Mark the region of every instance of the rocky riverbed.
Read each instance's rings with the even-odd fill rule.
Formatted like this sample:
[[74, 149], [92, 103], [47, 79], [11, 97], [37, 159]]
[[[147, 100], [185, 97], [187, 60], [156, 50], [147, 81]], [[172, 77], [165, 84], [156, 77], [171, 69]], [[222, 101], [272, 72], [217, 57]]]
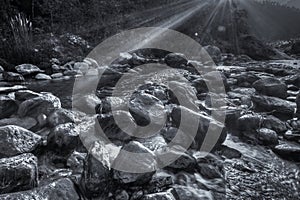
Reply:
[[[299, 60], [256, 62], [246, 56], [218, 55], [214, 57], [219, 63], [216, 69], [221, 72], [227, 95], [223, 96], [207, 90], [204, 76], [198, 74], [193, 70], [192, 63], [179, 54], [143, 55], [137, 53], [124, 56], [113, 64], [105, 69], [91, 60], [78, 63], [72, 62], [62, 65], [54, 59], [51, 72], [45, 72], [30, 64], [18, 66], [10, 72], [1, 70], [2, 74], [0, 92], [0, 199], [84, 199], [149, 200], [236, 199], [298, 199], [300, 189], [299, 166], [300, 144], [300, 119], [296, 119], [299, 106], [300, 70]], [[124, 110], [121, 96], [112, 95], [115, 84], [123, 74], [136, 66], [148, 63], [159, 63], [168, 65], [173, 68], [163, 72], [165, 77], [174, 77], [174, 81], [180, 83], [177, 75], [183, 75], [191, 84], [198, 100], [191, 103], [201, 110], [197, 113], [182, 106], [167, 87], [149, 81], [130, 97], [129, 110]], [[112, 161], [106, 143], [93, 134], [97, 133], [99, 124], [107, 136], [117, 147], [136, 153], [147, 153], [151, 156], [140, 165], [156, 171], [146, 173], [131, 173], [119, 171], [111, 167], [112, 163], [120, 165], [127, 162], [125, 156], [117, 152]], [[127, 134], [117, 126], [113, 116], [119, 116], [141, 126], [149, 124], [152, 116], [156, 116], [163, 109], [167, 115], [167, 124], [151, 138], [142, 139], [134, 136], [137, 131], [136, 127], [126, 127]], [[94, 74], [104, 70], [104, 76], [100, 79], [96, 93], [72, 97], [74, 77], [79, 77], [84, 82], [92, 79]], [[182, 113], [187, 113], [190, 119], [200, 119], [200, 125], [189, 149], [184, 152], [180, 149], [183, 141], [189, 140], [190, 134], [179, 129], [180, 119]], [[212, 152], [203, 157], [199, 150], [207, 133], [209, 123], [223, 130]], [[178, 155], [179, 159], [161, 169], [156, 169], [163, 161], [157, 156], [168, 148], [167, 144], [179, 133], [181, 137], [171, 154]], [[209, 115], [213, 108], [209, 99], [213, 96], [227, 104], [219, 109], [226, 112], [226, 120], [223, 124]], [[147, 80], [156, 75], [149, 73], [146, 77], [136, 77]], [[81, 107], [72, 109], [72, 100]], [[120, 110], [115, 111], [111, 112], [112, 105]], [[125, 95], [127, 89], [125, 84], [122, 89]], [[185, 90], [184, 96], [191, 95]], [[204, 68], [206, 63], [198, 63]]]

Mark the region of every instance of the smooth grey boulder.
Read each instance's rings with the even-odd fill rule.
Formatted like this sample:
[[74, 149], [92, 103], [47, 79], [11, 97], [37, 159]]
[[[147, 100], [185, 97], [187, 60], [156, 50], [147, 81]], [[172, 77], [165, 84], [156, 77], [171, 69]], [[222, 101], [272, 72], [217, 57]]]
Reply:
[[30, 99], [27, 100], [23, 102], [19, 105], [18, 115], [21, 117], [28, 116], [36, 118], [37, 117], [41, 114], [49, 115], [52, 112], [56, 109], [61, 108], [61, 103], [59, 98], [49, 93], [44, 93], [43, 95]]
[[283, 99], [287, 98], [287, 85], [279, 80], [279, 79], [271, 77], [267, 77], [269, 78], [264, 78], [257, 81], [253, 83], [253, 87], [255, 88], [257, 92], [264, 95], [278, 97]]

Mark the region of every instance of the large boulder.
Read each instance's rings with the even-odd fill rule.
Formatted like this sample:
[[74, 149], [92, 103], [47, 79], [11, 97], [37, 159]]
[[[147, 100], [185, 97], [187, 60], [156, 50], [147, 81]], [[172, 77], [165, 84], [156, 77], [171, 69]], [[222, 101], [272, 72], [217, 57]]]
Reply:
[[25, 81], [24, 77], [20, 74], [12, 72], [4, 72], [3, 75], [3, 79], [8, 82], [21, 82]]
[[137, 124], [141, 126], [145, 126], [151, 123], [155, 124], [160, 125], [161, 122], [163, 122], [165, 117], [164, 112], [164, 106], [160, 100], [153, 96], [149, 94], [145, 93], [136, 93], [129, 103], [129, 110], [131, 114], [137, 123]]
[[16, 65], [15, 69], [18, 73], [24, 76], [35, 74], [43, 72], [43, 71], [38, 68], [37, 66], [30, 64], [22, 64], [17, 66]]
[[7, 200], [28, 199], [44, 199], [55, 200], [59, 199], [64, 200], [79, 200], [81, 199], [78, 193], [74, 184], [71, 180], [67, 178], [63, 178], [55, 181], [43, 186], [36, 188], [35, 189], [21, 192], [6, 194], [0, 195], [0, 199]]
[[[113, 166], [125, 169], [124, 171], [113, 170], [114, 174], [113, 176], [115, 180], [122, 184], [130, 184], [139, 185], [144, 184], [150, 181], [157, 167], [157, 164], [155, 154], [139, 142], [135, 141], [132, 141], [124, 145], [116, 158], [113, 163]], [[129, 169], [134, 171], [135, 167], [137, 172], [135, 173], [125, 172]], [[141, 173], [139, 170], [145, 171], [145, 173]], [[128, 154], [129, 151], [132, 154]], [[134, 152], [135, 156], [132, 156]], [[130, 158], [127, 156], [131, 156]]]
[[217, 47], [216, 46], [208, 45], [209, 46], [205, 46], [204, 48], [208, 54], [209, 54], [213, 61], [218, 63], [219, 62], [220, 62], [222, 58], [222, 57], [221, 53], [222, 54], [221, 50]]
[[278, 79], [276, 78], [270, 77], [268, 78], [264, 78], [253, 83], [253, 87], [255, 88], [257, 92], [264, 95], [277, 97], [285, 99], [287, 96], [287, 88], [286, 84], [282, 82]]
[[61, 103], [59, 98], [49, 93], [46, 93], [42, 95], [41, 96], [26, 100], [19, 105], [18, 115], [22, 117], [26, 116], [30, 116], [35, 118], [42, 114], [48, 115], [56, 109], [61, 108]]
[[10, 98], [12, 97], [6, 96], [0, 96], [0, 119], [6, 118], [9, 117], [17, 112], [18, 108], [18, 106], [14, 99]]
[[287, 117], [292, 117], [296, 109], [296, 104], [292, 102], [280, 99], [280, 98], [275, 97], [271, 97], [260, 95], [253, 95], [252, 98], [252, 100], [256, 107], [256, 110], [261, 111], [269, 112], [273, 112], [276, 114]]
[[[225, 140], [227, 136], [227, 131], [224, 125], [220, 122], [210, 117], [181, 106], [176, 106], [178, 107], [174, 107], [171, 113], [172, 122], [174, 126], [182, 125], [181, 126], [182, 129], [183, 127], [184, 134], [190, 134], [194, 131], [192, 126], [191, 125], [191, 124], [199, 122], [198, 127], [196, 135], [194, 139], [196, 146], [200, 149], [203, 144], [202, 144], [207, 136], [210, 138], [212, 138], [216, 139], [216, 143], [212, 146], [217, 149]], [[182, 122], [181, 123], [182, 114], [185, 119], [185, 121], [190, 123], [185, 124], [181, 124]], [[207, 135], [208, 130], [210, 127], [211, 133], [213, 135]], [[181, 143], [184, 143], [188, 141], [186, 141], [181, 141]], [[191, 134], [190, 137], [192, 137]], [[211, 150], [213, 149], [208, 149]]]
[[0, 157], [3, 156], [12, 156], [20, 154], [25, 153], [31, 152], [35, 150], [41, 142], [41, 137], [38, 135], [32, 132], [18, 126], [10, 125], [6, 126], [0, 127]]
[[181, 68], [183, 66], [187, 65], [188, 61], [186, 57], [185, 56], [185, 55], [178, 53], [172, 53], [168, 54], [165, 58], [165, 63], [169, 66], [173, 68]]
[[276, 153], [284, 158], [284, 159], [298, 161], [299, 163], [300, 159], [299, 155], [300, 153], [300, 146], [295, 144], [289, 143], [283, 143], [278, 145], [272, 150]]
[[[13, 192], [31, 189], [37, 186], [38, 182], [38, 170], [37, 159], [34, 155], [30, 154], [23, 154], [21, 155], [9, 158], [4, 158], [0, 159], [0, 194], [8, 193]], [[3, 196], [0, 195], [0, 199], [4, 199]]]
[[67, 123], [66, 124], [62, 124], [55, 127], [51, 132], [48, 137], [48, 144], [51, 146], [55, 147], [54, 150], [57, 150], [62, 152], [63, 153], [67, 153], [71, 152], [77, 147], [80, 145], [80, 140], [79, 136], [80, 132], [74, 123]]
[[84, 170], [83, 175], [81, 181], [81, 186], [84, 188], [86, 196], [91, 198], [100, 196], [105, 198], [107, 193], [111, 191], [111, 176], [112, 176], [110, 168], [111, 167], [110, 153], [103, 142], [97, 141], [91, 148], [87, 157], [84, 164]]

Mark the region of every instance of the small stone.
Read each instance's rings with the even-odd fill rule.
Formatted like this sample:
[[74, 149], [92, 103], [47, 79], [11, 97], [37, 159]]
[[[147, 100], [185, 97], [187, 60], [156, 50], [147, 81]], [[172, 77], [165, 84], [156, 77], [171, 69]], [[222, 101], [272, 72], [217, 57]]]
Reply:
[[51, 75], [52, 80], [53, 79], [57, 79], [63, 77], [63, 73], [55, 73]]
[[52, 78], [48, 75], [40, 73], [36, 75], [35, 78], [37, 80], [51, 80]]

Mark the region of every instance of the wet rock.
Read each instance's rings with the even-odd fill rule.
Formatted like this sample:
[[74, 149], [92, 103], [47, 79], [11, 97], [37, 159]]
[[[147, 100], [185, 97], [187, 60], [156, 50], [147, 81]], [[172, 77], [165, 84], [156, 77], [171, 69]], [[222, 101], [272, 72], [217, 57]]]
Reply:
[[271, 78], [265, 78], [257, 81], [253, 83], [253, 86], [259, 93], [264, 95], [278, 97], [284, 99], [287, 97], [287, 86], [282, 82], [279, 79], [270, 77]]
[[248, 114], [241, 116], [238, 120], [238, 129], [241, 131], [253, 131], [260, 127], [262, 128], [266, 128], [271, 129], [279, 133], [282, 133], [286, 131], [287, 129], [286, 124], [282, 121], [279, 119], [275, 117], [270, 115], [266, 116], [264, 116], [257, 114]]
[[6, 126], [0, 127], [0, 156], [12, 156], [24, 153], [32, 152], [33, 151], [37, 148], [41, 141], [41, 137], [38, 135], [21, 127], [12, 125], [10, 125]]
[[[174, 161], [166, 167], [169, 168], [177, 170], [189, 170], [195, 168], [196, 164], [196, 162], [195, 158], [191, 156], [186, 153], [185, 154], [183, 148], [182, 151], [170, 150], [168, 153], [168, 157], [171, 153], [174, 157], [175, 156], [179, 158]], [[161, 163], [165, 163], [166, 160], [167, 162], [167, 158], [163, 160], [160, 160]], [[164, 158], [163, 156], [162, 158]]]
[[8, 93], [17, 91], [27, 89], [26, 86], [16, 85], [9, 87], [0, 87], [0, 93], [4, 93], [6, 94]]
[[37, 122], [34, 118], [28, 117], [23, 118], [19, 118], [13, 117], [15, 118], [8, 118], [0, 120], [0, 126], [14, 125], [19, 126], [21, 127], [29, 130], [37, 124]]
[[18, 101], [23, 102], [21, 101], [26, 101], [26, 100], [41, 96], [41, 94], [28, 90], [21, 90], [16, 92], [15, 93], [15, 99]]
[[159, 151], [164, 148], [168, 145], [165, 140], [161, 135], [157, 134], [156, 135], [148, 137], [149, 138], [144, 138], [134, 139], [137, 141], [144, 145], [144, 146], [154, 152]]
[[54, 74], [57, 73], [61, 73], [69, 69], [72, 69], [66, 65], [62, 66], [60, 66], [56, 64], [55, 64], [53, 65], [52, 66], [52, 71]]
[[260, 79], [259, 76], [258, 76], [252, 72], [241, 72], [243, 73], [235, 74], [231, 75], [231, 78], [233, 78], [237, 79], [237, 82], [238, 86], [243, 87], [247, 87], [251, 86], [254, 82]]
[[57, 79], [63, 77], [63, 73], [55, 73], [51, 75], [52, 80], [53, 79]]
[[20, 104], [18, 112], [19, 116], [23, 117], [26, 116], [30, 116], [36, 118], [38, 115], [43, 114], [48, 115], [56, 109], [61, 108], [61, 103], [59, 99], [55, 96], [49, 93], [46, 93], [41, 96], [26, 100]]
[[49, 135], [48, 140], [48, 144], [55, 147], [54, 150], [60, 150], [62, 154], [63, 153], [68, 153], [80, 145], [80, 140], [79, 135], [80, 133], [78, 129], [75, 124], [71, 123], [65, 123], [67, 124], [62, 124], [57, 126], [53, 129]]
[[223, 175], [222, 174], [217, 167], [210, 164], [200, 163], [198, 165], [198, 169], [201, 175], [206, 178], [208, 179], [223, 178]]
[[179, 198], [179, 200], [200, 200], [198, 199], [208, 200], [213, 199], [211, 192], [200, 189], [195, 188], [190, 186], [183, 186], [177, 185], [173, 187], [175, 190]]
[[[135, 141], [131, 141], [123, 146], [122, 149], [114, 161], [113, 166], [123, 167], [122, 169], [132, 170], [136, 169], [137, 173], [132, 173], [123, 171], [113, 170], [114, 174], [113, 176], [115, 180], [122, 184], [130, 184], [139, 185], [144, 184], [149, 182], [155, 172], [157, 165], [154, 153], [140, 143]], [[131, 154], [125, 153], [128, 152], [135, 153], [135, 157]], [[145, 173], [138, 173], [143, 172]]]
[[18, 106], [14, 99], [13, 99], [8, 96], [0, 96], [0, 119], [6, 118], [9, 117], [17, 112], [18, 108]]
[[[13, 192], [32, 189], [32, 188], [37, 186], [38, 182], [38, 172], [37, 159], [34, 155], [30, 154], [23, 154], [21, 155], [9, 158], [4, 158], [0, 159], [0, 181], [1, 179], [0, 188], [0, 194], [8, 193]], [[3, 196], [0, 195], [0, 199], [4, 199]]]
[[130, 198], [129, 194], [124, 190], [123, 190], [119, 192], [118, 192], [115, 198], [115, 200], [129, 200]]
[[37, 66], [30, 64], [21, 64], [23, 65], [19, 65], [15, 67], [15, 70], [20, 74], [24, 76], [35, 74], [43, 72], [43, 71], [38, 68]]
[[131, 114], [139, 126], [146, 126], [151, 123], [154, 124], [161, 125], [159, 124], [166, 120], [164, 120], [165, 116], [164, 110], [164, 106], [160, 101], [160, 100], [153, 96], [145, 93], [139, 93], [135, 95], [129, 103], [129, 110]]
[[[105, 134], [109, 139], [113, 139], [118, 140], [125, 142], [131, 138], [131, 136], [135, 135], [137, 130], [136, 123], [130, 113], [125, 111], [115, 111], [113, 115], [111, 112], [110, 114], [100, 115], [97, 118], [100, 125], [100, 126]], [[118, 122], [119, 126], [118, 126], [115, 121], [114, 114], [120, 120]], [[123, 128], [121, 130], [120, 126], [121, 127]]]
[[[186, 129], [181, 131], [187, 131], [183, 133], [186, 134], [191, 134], [190, 132], [194, 131], [194, 127], [190, 126], [193, 124], [199, 122], [197, 133], [194, 139], [198, 148], [202, 146], [204, 139], [207, 135], [208, 128], [210, 128], [212, 134], [217, 134], [208, 136], [209, 137], [216, 139], [216, 143], [214, 144], [214, 148], [216, 148], [220, 146], [225, 140], [227, 136], [227, 131], [224, 125], [216, 120], [200, 113], [195, 112], [189, 109], [182, 106], [176, 106], [178, 107], [174, 107], [171, 113], [172, 122], [174, 126], [176, 126], [181, 125], [182, 129]], [[190, 122], [186, 124], [181, 123], [181, 118], [182, 118], [181, 114], [187, 123], [188, 120]], [[183, 143], [188, 142], [190, 141], [184, 141], [180, 142]], [[213, 149], [209, 149], [209, 151], [211, 150]]]
[[177, 53], [172, 53], [168, 54], [165, 58], [165, 63], [169, 66], [173, 68], [180, 68], [183, 64], [183, 66], [187, 65], [188, 61], [186, 57], [185, 56], [185, 55]]
[[35, 78], [37, 80], [51, 80], [52, 79], [51, 76], [44, 74], [40, 73], [36, 75]]
[[176, 199], [172, 193], [170, 192], [159, 192], [161, 193], [150, 194], [146, 195], [141, 198], [141, 200], [176, 200]]
[[218, 47], [209, 45], [210, 46], [205, 46], [204, 48], [209, 55], [213, 60], [213, 61], [218, 63], [219, 62], [221, 61], [222, 57], [221, 51]]
[[264, 128], [257, 130], [257, 136], [260, 141], [264, 143], [262, 144], [271, 145], [277, 145], [279, 143], [278, 138], [278, 136], [276, 132], [270, 129]]
[[75, 123], [75, 114], [71, 111], [64, 109], [57, 109], [49, 115], [47, 119], [49, 126], [53, 127], [57, 126], [61, 124], [71, 123]]
[[147, 189], [150, 193], [154, 193], [163, 191], [169, 188], [170, 188], [170, 186], [174, 184], [174, 177], [173, 175], [168, 173], [169, 172], [162, 171], [158, 171], [153, 175], [152, 179], [149, 183], [149, 187]]
[[294, 113], [296, 108], [296, 104], [292, 102], [284, 100], [281, 99], [276, 97], [272, 97], [255, 95], [253, 97], [252, 95], [252, 100], [255, 105], [257, 110], [259, 111], [272, 112], [274, 111], [274, 113], [281, 114], [285, 115], [286, 117], [293, 116]]
[[8, 82], [21, 82], [25, 81], [24, 77], [20, 74], [11, 72], [4, 72], [3, 75], [3, 79]]
[[300, 150], [300, 146], [295, 144], [289, 143], [283, 143], [278, 145], [272, 150], [276, 153], [285, 159], [289, 160], [300, 161], [300, 156], [299, 158]]
[[66, 76], [69, 76], [82, 75], [82, 72], [79, 70], [67, 70], [62, 73]]
[[218, 152], [222, 155], [229, 159], [237, 158], [241, 158], [242, 154], [241, 152], [236, 149], [229, 147], [225, 145], [222, 145], [219, 151]]
[[91, 148], [87, 157], [85, 161], [84, 168], [83, 176], [81, 181], [81, 185], [84, 189], [85, 191], [85, 195], [88, 197], [100, 197], [100, 196], [105, 198], [107, 194], [107, 193], [111, 191], [111, 172], [110, 167], [111, 169], [110, 153], [103, 143], [99, 141], [95, 143], [93, 147]]
[[73, 183], [70, 179], [66, 178], [64, 178], [55, 181], [46, 185], [36, 188], [35, 189], [22, 192], [7, 194], [0, 195], [0, 199], [6, 200], [19, 199], [47, 199], [52, 200], [56, 199], [71, 200], [79, 200], [81, 199], [77, 192]]

